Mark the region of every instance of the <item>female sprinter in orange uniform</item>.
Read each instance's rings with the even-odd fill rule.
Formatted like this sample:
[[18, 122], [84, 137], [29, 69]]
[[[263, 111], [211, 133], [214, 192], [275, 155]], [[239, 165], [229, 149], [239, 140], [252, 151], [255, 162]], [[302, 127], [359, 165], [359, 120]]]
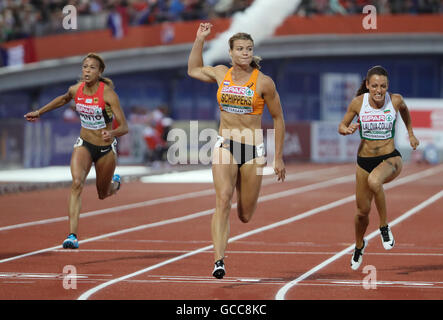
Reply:
[[[391, 181], [400, 174], [402, 167], [402, 160], [401, 155], [394, 145], [394, 136], [397, 113], [399, 111], [408, 131], [411, 148], [415, 150], [419, 143], [413, 132], [409, 111], [401, 95], [387, 92], [388, 88], [388, 73], [382, 66], [375, 66], [369, 70], [356, 96], [349, 105], [346, 113], [337, 131], [343, 135], [353, 134], [358, 128], [362, 139], [358, 150], [356, 180], [356, 195], [357, 213], [355, 217], [355, 228], [356, 244], [351, 260], [351, 268], [356, 271], [361, 264], [363, 252], [367, 245], [367, 241], [364, 237], [369, 221], [368, 215], [370, 211], [372, 199], [374, 199], [380, 221], [379, 227], [382, 243], [386, 250], [392, 249], [395, 243], [393, 235], [387, 223], [387, 212], [385, 194], [383, 188], [383, 184]], [[359, 123], [351, 123], [356, 115]]]
[[275, 148], [274, 171], [280, 181], [285, 181], [285, 166], [282, 158], [285, 127], [279, 96], [273, 80], [259, 71], [259, 58], [253, 56], [253, 40], [249, 34], [238, 33], [231, 37], [229, 41], [231, 59], [233, 67], [229, 68], [224, 65], [218, 65], [214, 67], [203, 65], [202, 51], [205, 39], [210, 33], [212, 25], [208, 23], [201, 23], [198, 29], [195, 41], [188, 60], [188, 75], [196, 79], [207, 82], [217, 82], [218, 86], [217, 97], [221, 110], [220, 119], [219, 136], [214, 148], [212, 170], [216, 194], [216, 210], [212, 218], [211, 229], [214, 247], [215, 261], [213, 276], [220, 279], [225, 275], [224, 257], [229, 235], [229, 217], [234, 190], [237, 189], [237, 209], [240, 220], [245, 223], [250, 220], [256, 208], [259, 192], [261, 187], [262, 175], [260, 171], [264, 165], [264, 151], [263, 136], [255, 133], [261, 132], [261, 119], [264, 106], [266, 104], [274, 121], [275, 137]]
[[[66, 93], [56, 98], [38, 110], [27, 113], [24, 117], [29, 121], [35, 121], [43, 114], [62, 106], [74, 99], [81, 122], [81, 127], [80, 135], [74, 147], [71, 159], [71, 166], [72, 182], [68, 208], [69, 212], [69, 225], [70, 233], [63, 243], [63, 248], [75, 249], [79, 247], [77, 238], [78, 230], [78, 223], [81, 206], [81, 195], [85, 181], [93, 163], [95, 164], [96, 176], [96, 186], [99, 199], [104, 199], [116, 193], [120, 186], [120, 178], [117, 174], [113, 176], [116, 165], [116, 137], [122, 136], [128, 132], [127, 122], [119, 103], [119, 99], [113, 88], [112, 80], [101, 76], [105, 68], [104, 60], [98, 54], [90, 53], [83, 60], [81, 81], [70, 87]], [[114, 130], [111, 128], [114, 115], [119, 126]]]

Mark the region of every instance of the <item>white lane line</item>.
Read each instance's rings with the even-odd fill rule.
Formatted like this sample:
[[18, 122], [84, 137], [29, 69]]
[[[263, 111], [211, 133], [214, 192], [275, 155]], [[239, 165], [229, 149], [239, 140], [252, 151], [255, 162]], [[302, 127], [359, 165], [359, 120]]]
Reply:
[[[337, 260], [343, 256], [350, 253], [354, 248], [355, 244], [353, 244], [348, 247], [313, 268], [292, 281], [288, 283], [280, 289], [277, 293], [275, 297], [276, 300], [284, 300], [286, 294], [289, 290], [300, 282], [307, 278], [318, 271], [322, 269], [331, 263]], [[415, 214], [426, 207], [439, 200], [443, 195], [443, 190], [442, 190], [426, 200], [403, 214], [388, 224], [392, 227], [397, 224]], [[368, 241], [373, 238], [379, 235], [379, 230], [377, 229], [370, 234], [366, 237], [365, 237]]]
[[[161, 267], [197, 254], [209, 250], [213, 248], [212, 244], [187, 253], [164, 261], [154, 265], [109, 281], [88, 290], [79, 296], [78, 300], [87, 300], [90, 296], [103, 289], [111, 285], [142, 274]], [[341, 205], [354, 200], [355, 196], [353, 195], [313, 209], [284, 220], [262, 227], [250, 231], [231, 238], [227, 241], [230, 243], [234, 241], [248, 237], [251, 235], [263, 232], [305, 218]], [[395, 181], [390, 184], [390, 188], [434, 174], [442, 170], [443, 166], [438, 166], [440, 167], [433, 168], [404, 177]]]
[[[187, 193], [174, 196], [170, 196], [151, 200], [144, 201], [136, 203], [123, 205], [118, 206], [104, 209], [96, 210], [80, 214], [80, 218], [90, 217], [103, 214], [116, 212], [133, 209], [165, 203], [193, 198], [197, 197], [201, 197], [213, 194], [215, 192], [211, 189], [209, 190], [205, 190], [194, 192]], [[68, 221], [68, 216], [46, 219], [13, 225], [2, 227], [0, 227], [0, 231], [3, 231], [26, 227], [39, 225], [46, 224], [63, 221]]]
[[[109, 237], [117, 236], [123, 234], [142, 230], [174, 223], [182, 222], [204, 216], [211, 214], [215, 211], [215, 208], [210, 209], [179, 217], [164, 220], [157, 222], [124, 229], [79, 241], [79, 244], [82, 244], [98, 240]], [[305, 186], [291, 189], [281, 192], [277, 192], [277, 193], [259, 197], [258, 202], [262, 202], [276, 199], [322, 188], [337, 184], [349, 182], [353, 180], [354, 175], [351, 175], [343, 177], [337, 178]], [[2, 263], [42, 253], [62, 248], [62, 245], [52, 247], [35, 251], [20, 255], [7, 258], [0, 260], [0, 263]], [[232, 203], [232, 209], [236, 209], [237, 203]]]
[[[59, 249], [51, 251], [54, 252], [70, 254], [75, 254], [79, 252], [111, 253], [130, 253], [128, 254], [137, 253], [188, 253], [194, 250], [177, 250], [155, 249], [79, 249], [74, 251], [72, 250]], [[226, 253], [227, 255], [232, 254], [255, 254], [262, 255], [266, 254], [269, 255], [331, 255], [336, 253], [336, 251], [261, 251], [257, 250], [255, 251], [227, 250]], [[365, 256], [371, 255], [388, 256], [438, 256], [443, 256], [443, 253], [394, 253], [380, 252], [378, 253], [365, 253]], [[203, 253], [212, 253], [211, 251], [207, 251]]]
[[[195, 198], [200, 197], [209, 196], [215, 194], [215, 190], [212, 188], [210, 189], [187, 193], [155, 199], [129, 204], [81, 213], [80, 218], [90, 217], [110, 213], [118, 212], [166, 203], [170, 203], [170, 202]], [[64, 217], [51, 218], [28, 222], [12, 225], [0, 227], [0, 232], [15, 229], [28, 227], [64, 221], [68, 220], [68, 216], [62, 216]], [[295, 181], [301, 179], [318, 175], [324, 175], [324, 174], [337, 172], [340, 167], [332, 167], [330, 168], [325, 168], [316, 170], [312, 170], [294, 174], [291, 174], [286, 177], [286, 181]], [[262, 185], [265, 186], [275, 183], [275, 179], [264, 179]]]

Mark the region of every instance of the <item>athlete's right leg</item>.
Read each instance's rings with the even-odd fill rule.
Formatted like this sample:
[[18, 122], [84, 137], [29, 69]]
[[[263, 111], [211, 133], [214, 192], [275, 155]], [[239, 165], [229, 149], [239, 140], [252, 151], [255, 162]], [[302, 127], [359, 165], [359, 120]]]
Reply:
[[369, 215], [373, 194], [369, 187], [367, 180], [369, 173], [357, 165], [356, 180], [356, 193], [357, 213], [355, 216], [354, 225], [355, 223], [355, 246], [354, 251], [351, 258], [351, 268], [356, 271], [360, 266], [362, 262], [363, 258], [363, 254], [367, 243], [364, 238], [369, 222]]
[[84, 146], [74, 147], [71, 159], [71, 165], [70, 163], [72, 179], [71, 191], [69, 199], [69, 225], [70, 233], [77, 234], [78, 230], [78, 224], [79, 216], [81, 208], [81, 195], [84, 185], [87, 176], [91, 168], [92, 164], [92, 159], [90, 154], [88, 150]]
[[231, 209], [232, 199], [237, 180], [238, 168], [237, 164], [233, 163], [232, 156], [227, 149], [216, 147], [218, 148], [214, 148], [212, 170], [214, 185], [216, 193], [216, 205], [215, 212], [212, 217], [211, 228], [212, 237], [214, 248], [214, 253], [215, 261], [223, 259], [229, 236], [229, 216]]
[[373, 198], [373, 193], [370, 188], [368, 184], [368, 179], [369, 173], [365, 170], [361, 168], [357, 164], [356, 177], [356, 195], [357, 213], [354, 220], [355, 226], [355, 233], [356, 247], [360, 249], [363, 245], [363, 239], [366, 232], [367, 227], [369, 223], [369, 215], [371, 207], [371, 203]]

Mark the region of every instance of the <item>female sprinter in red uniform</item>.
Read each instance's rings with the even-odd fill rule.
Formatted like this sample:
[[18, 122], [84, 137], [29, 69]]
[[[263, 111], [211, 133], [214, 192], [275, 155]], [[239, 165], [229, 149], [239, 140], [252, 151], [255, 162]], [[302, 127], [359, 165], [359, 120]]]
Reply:
[[[383, 184], [391, 181], [400, 174], [402, 167], [402, 158], [400, 152], [395, 148], [394, 141], [395, 126], [398, 110], [408, 131], [411, 148], [415, 150], [419, 143], [413, 132], [409, 111], [401, 95], [388, 92], [388, 73], [382, 66], [375, 66], [369, 70], [356, 96], [351, 102], [343, 119], [338, 128], [338, 132], [343, 135], [353, 134], [358, 128], [362, 139], [358, 150], [356, 180], [356, 195], [357, 213], [355, 217], [355, 228], [356, 244], [351, 260], [351, 268], [356, 271], [362, 263], [362, 256], [368, 242], [364, 237], [369, 221], [369, 214], [373, 198], [380, 218], [379, 228], [383, 247], [387, 250], [392, 249], [395, 243], [393, 235], [387, 223], [387, 212], [385, 194], [383, 188]], [[351, 123], [356, 115], [359, 123]]]
[[[27, 113], [24, 117], [29, 121], [34, 121], [45, 113], [60, 107], [74, 99], [76, 110], [79, 114], [82, 126], [79, 137], [74, 147], [71, 159], [71, 166], [72, 182], [68, 208], [69, 212], [69, 227], [70, 233], [63, 243], [63, 248], [75, 249], [79, 247], [77, 237], [79, 216], [81, 208], [81, 194], [88, 174], [94, 162], [96, 173], [96, 186], [99, 199], [104, 199], [116, 193], [120, 186], [120, 177], [114, 174], [116, 163], [116, 137], [122, 136], [128, 132], [127, 122], [119, 103], [119, 99], [113, 88], [112, 80], [101, 76], [105, 68], [104, 60], [98, 54], [90, 53], [83, 60], [81, 81], [70, 87], [66, 93], [56, 98], [38, 110]], [[112, 129], [113, 116], [118, 124], [117, 129]]]
[[259, 58], [253, 56], [253, 41], [250, 35], [245, 33], [238, 33], [231, 37], [229, 41], [232, 68], [222, 65], [213, 66], [203, 66], [202, 52], [205, 39], [210, 33], [212, 25], [208, 23], [201, 23], [198, 29], [195, 41], [188, 60], [188, 75], [196, 79], [207, 82], [217, 82], [218, 86], [217, 97], [221, 110], [220, 119], [219, 136], [214, 148], [212, 170], [216, 194], [216, 209], [212, 219], [211, 229], [214, 247], [215, 265], [212, 276], [221, 279], [225, 274], [224, 258], [229, 236], [229, 217], [234, 190], [237, 189], [237, 209], [240, 220], [246, 223], [251, 219], [256, 207], [262, 180], [262, 174], [258, 171], [264, 167], [264, 147], [262, 135], [254, 133], [261, 132], [261, 119], [264, 106], [266, 104], [274, 121], [275, 137], [275, 149], [274, 172], [282, 182], [285, 178], [285, 166], [283, 160], [283, 148], [285, 125], [279, 97], [273, 80], [259, 71]]

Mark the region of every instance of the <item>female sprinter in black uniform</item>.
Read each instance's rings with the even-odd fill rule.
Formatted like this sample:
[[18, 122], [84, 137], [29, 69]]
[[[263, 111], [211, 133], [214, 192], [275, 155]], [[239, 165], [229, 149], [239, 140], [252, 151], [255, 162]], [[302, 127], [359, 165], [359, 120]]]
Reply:
[[[76, 110], [79, 114], [82, 126], [79, 137], [74, 146], [70, 165], [72, 177], [72, 182], [68, 208], [69, 214], [69, 235], [63, 243], [63, 248], [75, 249], [79, 247], [77, 238], [78, 230], [78, 223], [81, 206], [81, 194], [88, 174], [94, 162], [96, 173], [96, 186], [99, 199], [104, 199], [116, 193], [120, 186], [120, 177], [114, 174], [116, 163], [116, 137], [122, 136], [128, 132], [128, 126], [123, 112], [120, 106], [119, 99], [113, 88], [112, 80], [101, 76], [105, 68], [104, 60], [98, 54], [90, 53], [83, 60], [81, 81], [70, 87], [66, 93], [56, 98], [38, 110], [27, 113], [24, 117], [29, 121], [34, 121], [45, 113], [60, 107], [66, 104], [74, 98]], [[113, 116], [119, 125], [116, 129], [112, 129]]]
[[[351, 259], [351, 268], [356, 271], [362, 263], [362, 256], [367, 243], [364, 237], [369, 221], [368, 217], [373, 199], [377, 208], [380, 220], [379, 228], [383, 246], [387, 250], [392, 249], [395, 243], [393, 235], [387, 223], [387, 215], [386, 202], [383, 184], [391, 181], [400, 174], [402, 167], [402, 158], [394, 143], [394, 136], [397, 113], [399, 111], [408, 131], [411, 148], [415, 150], [419, 143], [413, 132], [409, 111], [401, 95], [388, 92], [388, 73], [382, 66], [375, 66], [369, 70], [356, 96], [349, 105], [346, 113], [337, 131], [343, 135], [353, 134], [358, 128], [362, 139], [358, 150], [356, 180], [356, 195], [357, 213], [355, 217], [355, 231], [356, 243], [354, 252]], [[356, 115], [359, 123], [351, 123]]]
[[229, 41], [232, 68], [222, 65], [213, 66], [203, 66], [202, 52], [205, 39], [210, 33], [212, 25], [208, 23], [201, 23], [198, 29], [195, 41], [188, 60], [188, 74], [195, 79], [207, 82], [217, 82], [218, 86], [217, 97], [220, 107], [220, 124], [218, 140], [214, 148], [212, 166], [213, 179], [216, 192], [216, 209], [212, 219], [211, 229], [214, 247], [215, 265], [212, 276], [221, 279], [225, 274], [224, 258], [229, 236], [229, 217], [234, 190], [237, 189], [237, 209], [240, 220], [245, 223], [250, 221], [256, 207], [262, 180], [262, 174], [257, 172], [264, 167], [264, 152], [263, 137], [255, 132], [261, 132], [261, 119], [264, 106], [266, 104], [274, 121], [275, 137], [275, 148], [274, 171], [279, 180], [283, 181], [285, 177], [285, 166], [283, 160], [283, 147], [285, 127], [279, 96], [272, 79], [259, 71], [258, 59], [253, 56], [253, 40], [249, 34], [241, 33], [235, 34]]

